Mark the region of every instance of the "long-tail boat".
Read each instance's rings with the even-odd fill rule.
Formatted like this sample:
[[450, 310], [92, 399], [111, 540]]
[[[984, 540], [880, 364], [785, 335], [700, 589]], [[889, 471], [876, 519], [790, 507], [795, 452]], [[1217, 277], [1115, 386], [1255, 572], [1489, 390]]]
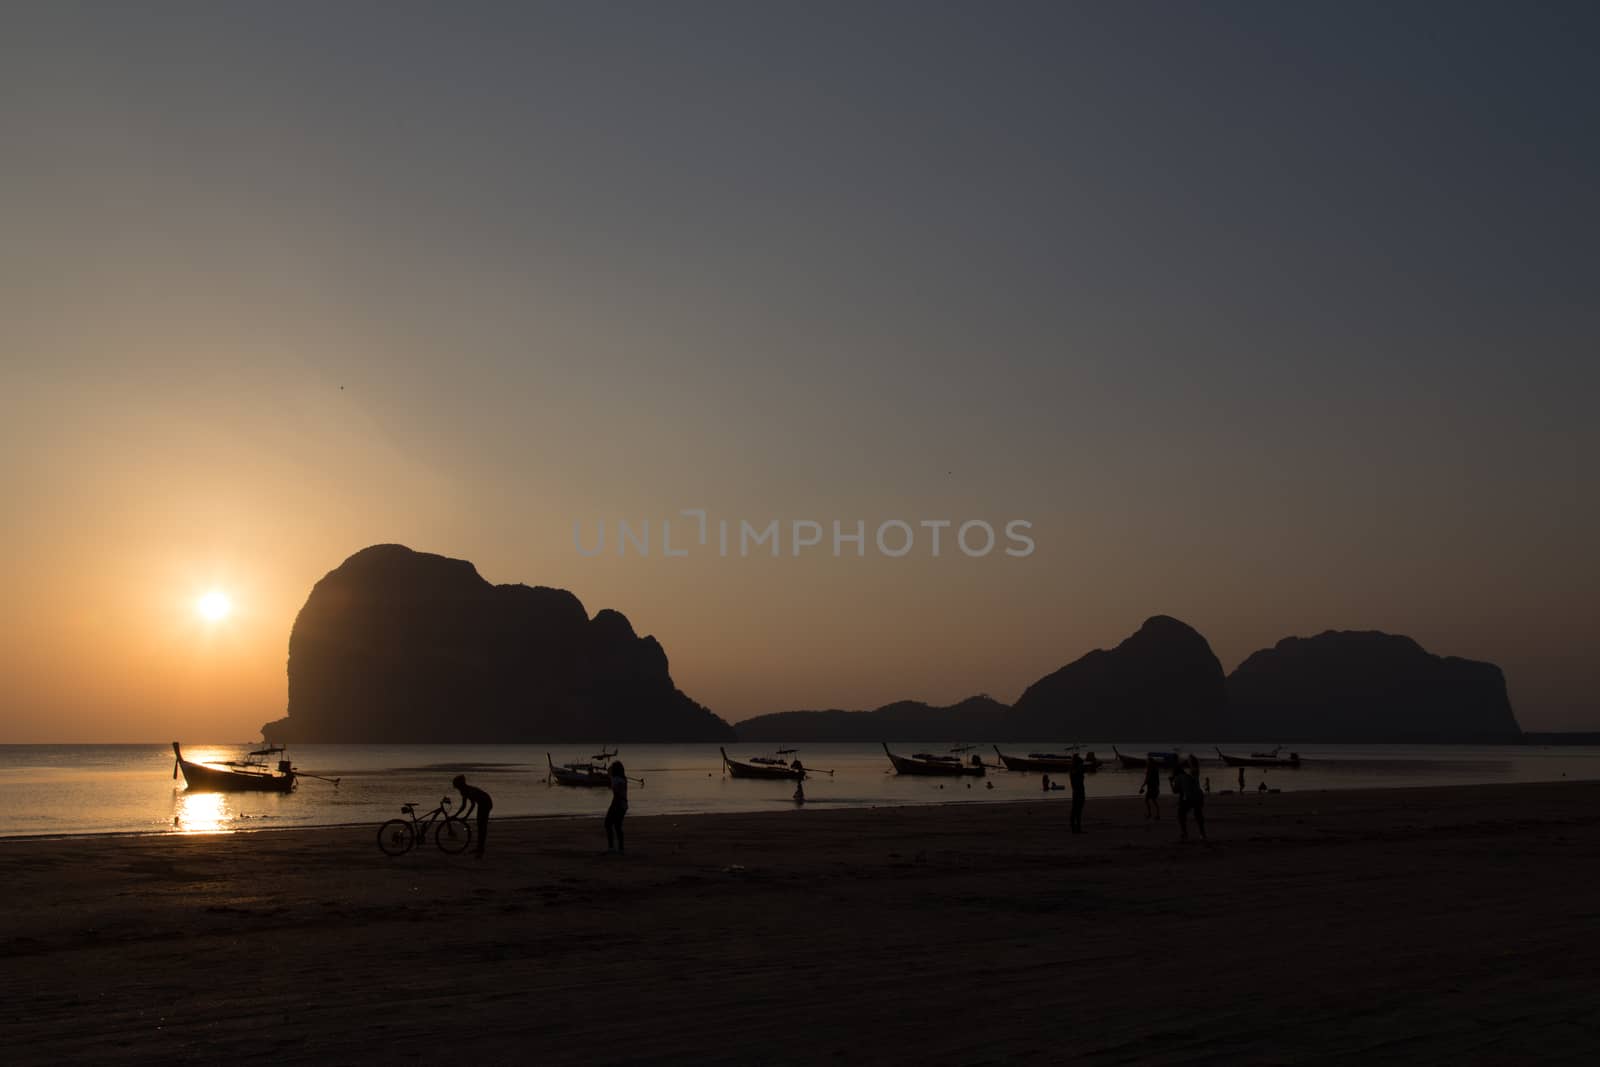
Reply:
[[910, 756], [897, 755], [883, 742], [884, 750], [897, 774], [931, 776], [984, 776], [987, 769], [979, 756], [973, 755], [968, 763], [955, 756], [926, 753], [916, 753]]
[[[997, 755], [1006, 769], [1013, 771], [1037, 772], [1043, 771], [1069, 772], [1072, 768], [1074, 753], [1029, 753], [1026, 757], [1008, 755], [1000, 751], [997, 746], [993, 746]], [[1085, 772], [1093, 772], [1099, 769], [1103, 762], [1092, 752], [1080, 754]]]
[[797, 757], [795, 749], [779, 749], [774, 756], [758, 756], [739, 761], [729, 757], [724, 748], [719, 748], [726, 773], [735, 778], [778, 780], [802, 780], [812, 773], [826, 773], [832, 775], [834, 771], [805, 767]]
[[1163, 768], [1169, 768], [1176, 767], [1180, 758], [1180, 753], [1167, 751], [1151, 752], [1142, 757], [1132, 756], [1120, 753], [1114, 745], [1113, 751], [1123, 769], [1144, 769], [1152, 762]]
[[[174, 780], [181, 771], [189, 790], [204, 792], [233, 791], [261, 791], [286, 793], [294, 789], [298, 775], [287, 759], [281, 758], [285, 747], [271, 745], [248, 753], [244, 760], [227, 761], [219, 765], [195, 763], [184, 758], [179, 741], [171, 743], [175, 755]], [[267, 763], [271, 756], [279, 756], [275, 770]]]
[[1298, 752], [1292, 752], [1285, 756], [1281, 755], [1282, 745], [1269, 752], [1254, 752], [1247, 756], [1225, 754], [1218, 747], [1217, 754], [1228, 767], [1285, 767], [1296, 768], [1300, 766], [1301, 760]]
[[579, 787], [609, 787], [610, 780], [608, 760], [616, 756], [616, 751], [603, 751], [586, 760], [558, 765], [554, 764], [552, 756], [547, 751], [547, 761], [549, 765], [548, 780], [560, 785]]

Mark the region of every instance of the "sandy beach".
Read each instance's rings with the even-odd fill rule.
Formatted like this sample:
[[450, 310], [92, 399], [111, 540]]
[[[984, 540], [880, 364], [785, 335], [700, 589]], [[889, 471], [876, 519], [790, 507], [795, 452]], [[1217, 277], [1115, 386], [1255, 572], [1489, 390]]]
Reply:
[[599, 819], [497, 821], [484, 862], [424, 848], [394, 860], [380, 854], [372, 826], [217, 836], [0, 841], [8, 904], [0, 935], [0, 1006], [9, 1063], [184, 1060], [556, 1062], [994, 1062], [1034, 1058], [1102, 1063], [1590, 1060], [1600, 1049], [1600, 893], [1600, 822], [1593, 783], [1211, 797], [1211, 844], [1179, 843], [1170, 796], [1162, 822], [1146, 823], [1137, 800], [1090, 801], [1086, 835], [1069, 836], [1065, 793], [1031, 803], [680, 817], [630, 815], [628, 855], [605, 856]]

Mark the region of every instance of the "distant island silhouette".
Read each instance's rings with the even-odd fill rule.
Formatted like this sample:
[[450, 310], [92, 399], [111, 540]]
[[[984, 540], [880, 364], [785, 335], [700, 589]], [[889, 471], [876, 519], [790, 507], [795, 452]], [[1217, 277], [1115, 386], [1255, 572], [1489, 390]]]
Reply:
[[735, 726], [741, 741], [855, 741], [888, 738], [927, 740], [1039, 740], [1194, 741], [1499, 743], [1522, 741], [1500, 669], [1492, 664], [1430, 654], [1411, 638], [1374, 632], [1329, 631], [1312, 638], [1286, 638], [1271, 649], [1255, 652], [1227, 677], [1203, 636], [1177, 619], [1156, 615], [1112, 650], [1094, 650], [1030, 685], [1012, 707], [983, 696], [942, 708], [905, 700], [870, 711], [786, 711], [749, 718]]
[[741, 742], [881, 741], [889, 738], [1010, 740], [1005, 718], [1010, 706], [981, 694], [948, 706], [933, 706], [917, 701], [898, 701], [870, 711], [826, 710], [801, 710], [770, 713], [742, 721], [734, 727]]
[[1092, 651], [1027, 687], [1009, 713], [1017, 737], [1046, 738], [1147, 740], [1222, 737], [1225, 732], [1226, 683], [1223, 668], [1204, 637], [1188, 625], [1168, 616], [1153, 616], [1114, 649]]
[[261, 728], [271, 742], [588, 742], [607, 739], [647, 742], [732, 740], [732, 727], [676, 688], [669, 674], [667, 654], [652, 636], [638, 637], [624, 614], [607, 609], [590, 618], [576, 595], [558, 588], [488, 584], [469, 562], [389, 544], [362, 549], [316, 583], [295, 622], [289, 640], [287, 715]]
[[1501, 668], [1491, 663], [1433, 655], [1409, 637], [1373, 631], [1327, 631], [1310, 638], [1289, 637], [1246, 658], [1227, 679], [1230, 728], [1234, 736], [1287, 742], [1492, 743], [1522, 740], [1522, 732], [1512, 710]]
[[1290, 637], [1250, 655], [1228, 676], [1202, 634], [1175, 618], [1157, 614], [1111, 650], [1093, 650], [1029, 685], [1013, 706], [981, 694], [945, 707], [903, 700], [868, 711], [810, 710], [764, 714], [731, 726], [673, 685], [665, 650], [652, 636], [638, 637], [624, 614], [606, 608], [590, 618], [576, 595], [556, 588], [488, 584], [470, 563], [391, 544], [362, 549], [316, 583], [295, 622], [289, 640], [287, 715], [261, 728], [269, 742], [618, 742], [962, 740], [1364, 742], [1502, 742], [1523, 740], [1498, 666], [1430, 653], [1409, 637], [1376, 632], [1328, 631], [1311, 638]]

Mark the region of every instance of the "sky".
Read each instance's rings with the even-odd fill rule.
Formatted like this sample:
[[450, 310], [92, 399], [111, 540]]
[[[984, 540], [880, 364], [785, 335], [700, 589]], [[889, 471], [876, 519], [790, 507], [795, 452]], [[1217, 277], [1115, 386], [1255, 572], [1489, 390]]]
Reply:
[[[350, 4], [9, 4], [0, 41], [0, 742], [241, 740], [284, 712], [288, 631], [313, 582], [363, 546], [387, 541], [472, 560], [487, 579], [571, 588], [591, 612], [614, 607], [664, 644], [678, 686], [732, 722], [770, 710], [1016, 696], [1038, 677], [1167, 613], [1205, 633], [1226, 669], [1285, 636], [1358, 628], [1410, 634], [1432, 651], [1500, 663], [1525, 729], [1600, 729], [1595, 486], [1600, 148], [1599, 12], [1590, 4]], [[686, 558], [613, 551], [618, 520], [689, 529], [686, 508], [734, 523], [819, 522], [822, 546], [777, 557], [697, 546]], [[988, 521], [1001, 537], [989, 555], [932, 554], [923, 521]], [[872, 530], [895, 519], [919, 536], [903, 558], [876, 551]], [[830, 551], [833, 521], [867, 523], [866, 555]], [[612, 527], [606, 553], [578, 552], [575, 528]], [[1030, 522], [1031, 554], [1005, 555], [1008, 520]], [[194, 605], [214, 588], [234, 610], [211, 622]]]

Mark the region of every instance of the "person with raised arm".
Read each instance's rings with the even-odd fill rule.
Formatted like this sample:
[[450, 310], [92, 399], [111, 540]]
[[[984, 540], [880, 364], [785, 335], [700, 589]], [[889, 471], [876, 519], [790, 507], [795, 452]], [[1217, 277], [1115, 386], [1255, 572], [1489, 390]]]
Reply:
[[628, 780], [625, 774], [624, 765], [619, 761], [614, 761], [609, 768], [610, 784], [612, 799], [604, 821], [609, 853], [613, 850], [620, 854], [624, 853], [623, 828], [622, 823], [628, 807]]

